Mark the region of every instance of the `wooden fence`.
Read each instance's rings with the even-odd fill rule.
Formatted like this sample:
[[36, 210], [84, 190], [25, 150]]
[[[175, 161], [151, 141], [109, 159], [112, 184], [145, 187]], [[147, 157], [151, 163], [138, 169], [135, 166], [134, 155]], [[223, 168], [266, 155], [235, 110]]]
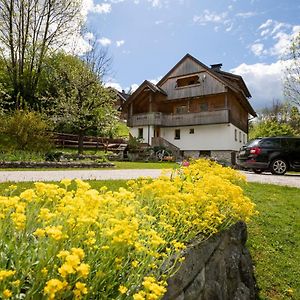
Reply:
[[[83, 140], [83, 145], [84, 149], [92, 149], [108, 151], [117, 151], [124, 150], [127, 146], [127, 141], [122, 139], [114, 139], [102, 137], [86, 136], [85, 136]], [[53, 136], [53, 140], [55, 144], [56, 148], [78, 148], [78, 135], [61, 133], [54, 133]]]

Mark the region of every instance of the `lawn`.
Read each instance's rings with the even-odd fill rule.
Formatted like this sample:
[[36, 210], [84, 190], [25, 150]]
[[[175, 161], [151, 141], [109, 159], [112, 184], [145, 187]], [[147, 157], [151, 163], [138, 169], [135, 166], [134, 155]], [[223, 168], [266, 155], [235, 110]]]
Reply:
[[[300, 194], [299, 189], [272, 185], [266, 185], [255, 183], [249, 183], [244, 189], [246, 194], [256, 203], [259, 213], [248, 226], [249, 235], [248, 242], [248, 247], [252, 255], [254, 261], [256, 277], [260, 291], [260, 299], [300, 299], [300, 265], [299, 261], [300, 253]], [[126, 186], [126, 181], [89, 181], [90, 185], [94, 188], [98, 188], [104, 185], [113, 190]], [[34, 183], [20, 183], [18, 186], [19, 191], [32, 187]], [[10, 183], [0, 183], [0, 193], [10, 185]]]
[[[171, 169], [178, 168], [179, 164], [175, 162], [136, 162], [116, 161], [112, 161], [112, 162], [115, 166], [116, 167], [108, 168], [80, 168], [80, 170], [97, 170], [102, 171], [100, 170], [115, 169]], [[0, 171], [40, 171], [59, 170], [74, 170], [74, 168], [0, 168]]]
[[260, 290], [261, 299], [300, 299], [300, 195], [300, 190], [296, 188], [285, 187], [273, 185], [264, 185], [256, 183], [249, 183], [245, 190], [246, 194], [256, 203], [257, 209], [260, 213], [249, 225], [249, 235], [248, 246], [252, 254], [255, 266], [257, 280]]

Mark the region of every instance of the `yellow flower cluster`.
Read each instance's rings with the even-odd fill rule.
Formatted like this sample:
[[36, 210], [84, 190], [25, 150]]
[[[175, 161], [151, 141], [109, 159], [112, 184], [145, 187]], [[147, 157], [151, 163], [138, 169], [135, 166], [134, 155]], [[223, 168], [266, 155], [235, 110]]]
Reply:
[[18, 299], [25, 296], [29, 299], [45, 298], [50, 299], [145, 299], [152, 300], [161, 298], [166, 290], [166, 280], [175, 270], [174, 266], [184, 260], [182, 253], [188, 241], [200, 233], [205, 237], [225, 228], [239, 220], [248, 220], [255, 212], [254, 205], [244, 194], [239, 184], [245, 179], [235, 171], [206, 160], [198, 160], [168, 176], [163, 176], [154, 180], [144, 178], [128, 182], [128, 188], [121, 188], [116, 192], [110, 191], [104, 186], [97, 190], [91, 188], [89, 184], [75, 179], [76, 188], [68, 178], [57, 184], [35, 183], [35, 188], [24, 191], [19, 195], [13, 195], [14, 188], [9, 189], [7, 195], [0, 196], [0, 227], [2, 231], [0, 270], [0, 292], [4, 298], [14, 297]]

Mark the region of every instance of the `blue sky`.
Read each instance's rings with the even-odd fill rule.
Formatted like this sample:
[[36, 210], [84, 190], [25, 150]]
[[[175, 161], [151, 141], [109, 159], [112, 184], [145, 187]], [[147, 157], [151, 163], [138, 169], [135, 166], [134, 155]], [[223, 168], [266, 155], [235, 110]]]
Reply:
[[112, 72], [106, 79], [107, 84], [120, 89], [128, 90], [131, 86], [135, 88], [146, 79], [151, 80], [155, 83], [173, 67], [186, 53], [190, 53], [206, 65], [218, 63], [223, 63], [223, 70], [236, 73], [243, 77], [250, 90], [252, 96], [251, 103], [256, 110], [271, 104], [274, 99], [283, 99], [282, 92], [282, 77], [285, 66], [284, 55], [290, 41], [300, 30], [300, 1], [296, 0], [188, 0], [83, 0], [87, 30], [93, 33], [93, 37], [104, 47], [108, 47], [108, 52], [113, 57]]

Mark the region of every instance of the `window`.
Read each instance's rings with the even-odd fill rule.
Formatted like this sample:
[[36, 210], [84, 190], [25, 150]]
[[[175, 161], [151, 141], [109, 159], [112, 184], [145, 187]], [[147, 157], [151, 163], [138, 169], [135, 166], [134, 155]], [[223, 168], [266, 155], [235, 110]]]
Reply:
[[280, 139], [276, 138], [273, 138], [269, 139], [265, 139], [261, 142], [260, 142], [259, 146], [262, 146], [266, 148], [279, 148], [281, 147], [281, 143]]
[[241, 131], [239, 131], [239, 142], [242, 142], [242, 138]]
[[138, 137], [139, 139], [143, 139], [143, 128], [138, 128]]
[[180, 139], [180, 129], [175, 129], [175, 139], [178, 140]]
[[203, 157], [211, 157], [211, 151], [205, 151], [207, 150], [204, 151], [200, 150], [200, 155], [198, 156]]
[[188, 111], [187, 106], [185, 105], [181, 105], [183, 106], [179, 106], [175, 108], [175, 112], [176, 114], [180, 114], [187, 113]]
[[190, 134], [194, 134], [194, 128], [191, 128], [189, 131]]
[[176, 88], [182, 87], [189, 86], [201, 83], [199, 81], [199, 76], [197, 75], [192, 75], [194, 76], [190, 76], [177, 79], [176, 84]]
[[245, 134], [243, 134], [243, 143], [244, 145], [246, 141], [245, 138]]
[[201, 102], [200, 103], [200, 110], [201, 112], [208, 111], [208, 102], [207, 101], [203, 101]]
[[237, 141], [237, 129], [235, 129], [234, 134], [235, 141]]

